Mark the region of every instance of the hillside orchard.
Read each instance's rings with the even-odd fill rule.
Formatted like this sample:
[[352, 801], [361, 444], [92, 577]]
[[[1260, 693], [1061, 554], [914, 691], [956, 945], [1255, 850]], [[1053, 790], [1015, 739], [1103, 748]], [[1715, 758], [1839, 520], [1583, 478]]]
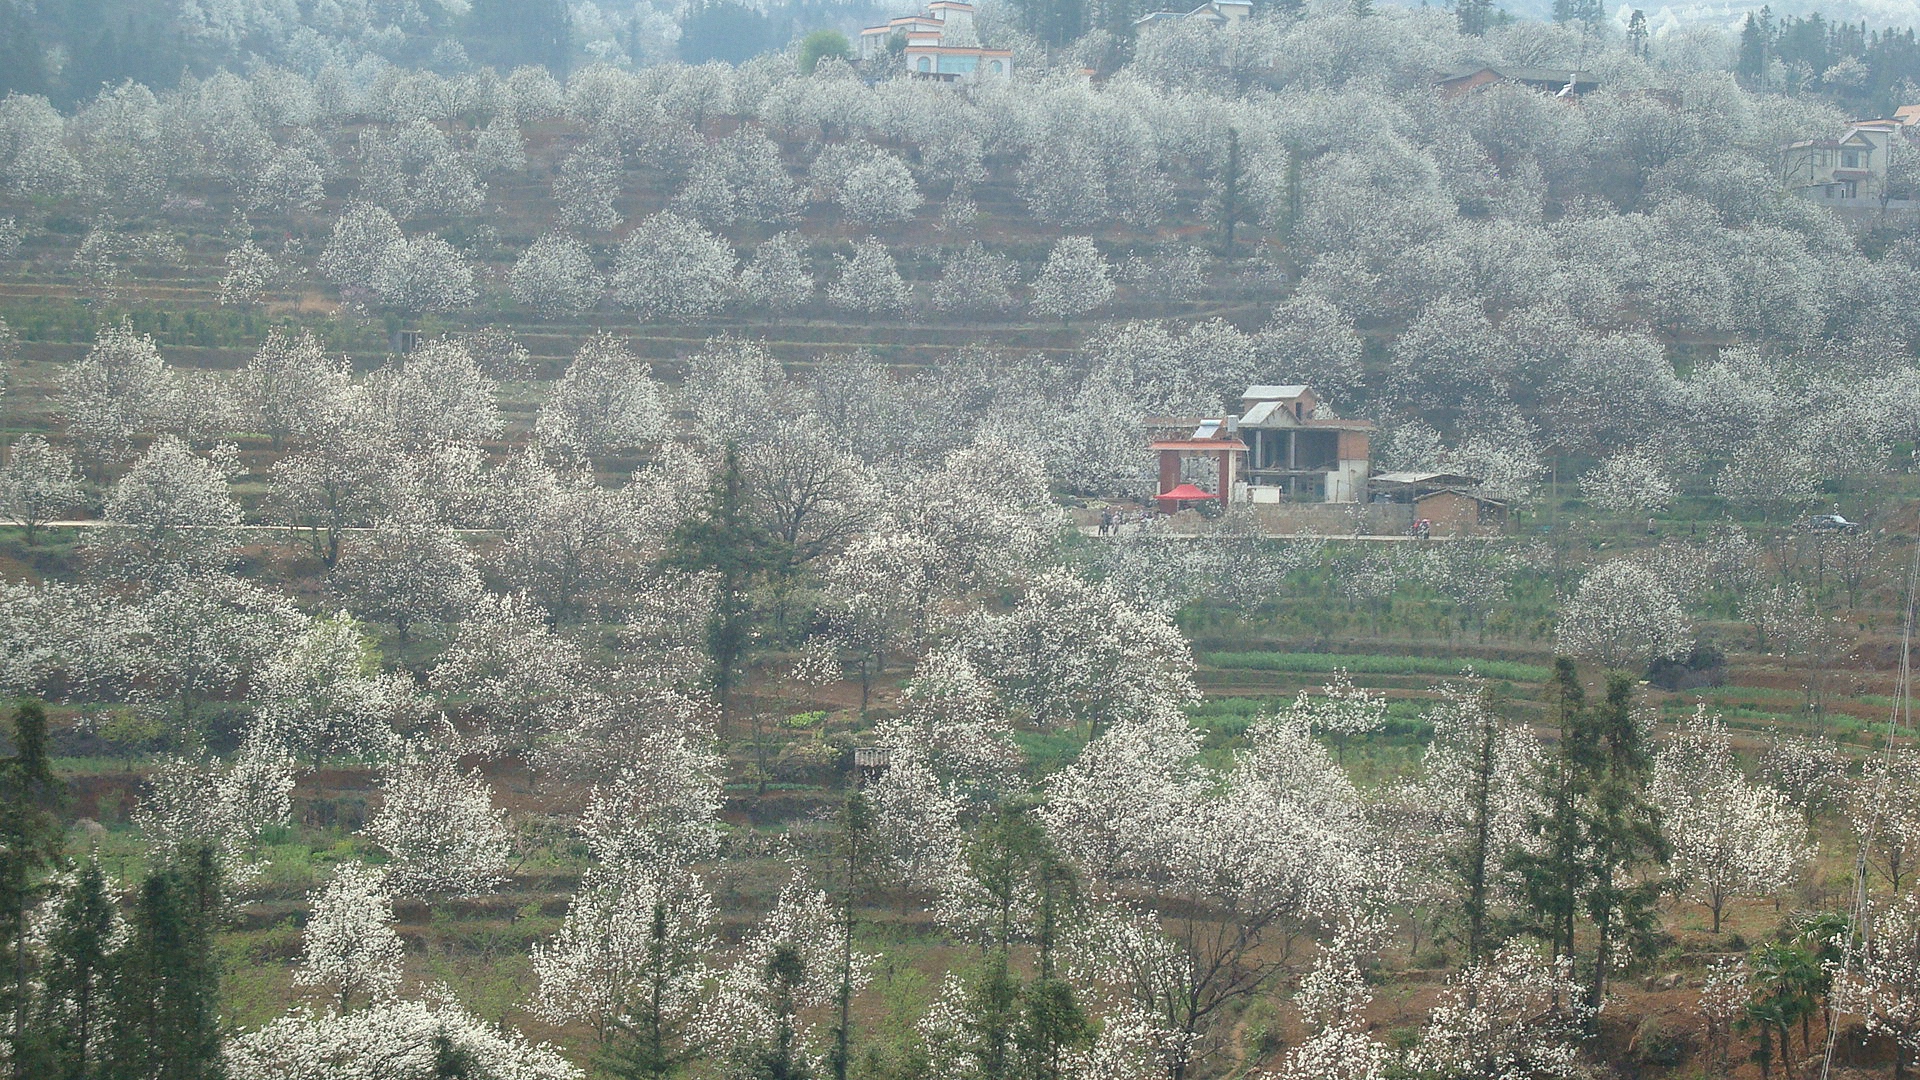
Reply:
[[[320, 6], [297, 32], [258, 3], [192, 4], [189, 77], [89, 89], [0, 99], [0, 689], [19, 699], [0, 749], [0, 1044], [15, 1074], [86, 1080], [552, 1080], [681, 1076], [738, 1080], [1421, 1080], [1892, 1073], [1920, 1066], [1920, 776], [1901, 639], [1912, 624], [1920, 406], [1920, 216], [1898, 207], [1827, 209], [1781, 189], [1778, 148], [1920, 100], [1892, 77], [1899, 37], [1834, 26], [1832, 64], [1801, 69], [1806, 23], [1628, 35], [1593, 17], [1517, 23], [1464, 0], [1454, 10], [1282, 3], [1237, 25], [1121, 19], [1031, 3], [981, 8], [979, 33], [1013, 48], [1017, 79], [948, 85], [822, 51], [680, 65], [657, 25], [581, 3], [543, 66], [483, 67], [514, 35], [433, 36], [506, 18], [474, 4]], [[1459, 541], [1277, 535], [1248, 510], [1149, 518], [1157, 478], [1142, 419], [1232, 413], [1248, 385], [1310, 384], [1334, 414], [1372, 421], [1375, 468], [1470, 474], [1509, 515], [1503, 534]], [[1481, 65], [1578, 68], [1598, 89], [1558, 97], [1509, 82], [1449, 95], [1434, 80]]]

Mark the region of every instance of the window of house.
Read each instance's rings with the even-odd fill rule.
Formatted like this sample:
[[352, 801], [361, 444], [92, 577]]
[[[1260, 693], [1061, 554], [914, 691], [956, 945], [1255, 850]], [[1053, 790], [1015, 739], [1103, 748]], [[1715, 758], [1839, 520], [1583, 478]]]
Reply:
[[990, 63], [990, 72], [995, 75], [1003, 74], [1003, 61], [995, 60]]
[[1866, 167], [1866, 152], [1857, 150], [1844, 150], [1842, 154], [1842, 167], [1849, 169], [1860, 169]]
[[917, 67], [920, 72], [931, 72], [931, 58], [926, 56], [920, 56], [917, 61]]

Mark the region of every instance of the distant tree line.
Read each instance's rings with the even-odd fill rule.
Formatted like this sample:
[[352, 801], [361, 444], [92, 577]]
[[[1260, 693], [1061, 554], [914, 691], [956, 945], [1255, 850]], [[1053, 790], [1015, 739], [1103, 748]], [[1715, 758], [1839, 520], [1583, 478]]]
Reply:
[[1822, 93], [1861, 116], [1889, 116], [1896, 106], [1913, 103], [1920, 85], [1920, 39], [1913, 28], [1873, 31], [1864, 23], [1834, 23], [1815, 13], [1776, 19], [1766, 6], [1749, 14], [1742, 28], [1737, 75], [1750, 88], [1774, 87]]

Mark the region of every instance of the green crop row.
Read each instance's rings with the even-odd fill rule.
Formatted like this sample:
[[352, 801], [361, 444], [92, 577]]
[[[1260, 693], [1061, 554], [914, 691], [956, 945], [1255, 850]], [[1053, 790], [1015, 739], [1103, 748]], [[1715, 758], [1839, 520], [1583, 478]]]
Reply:
[[1356, 674], [1457, 676], [1469, 667], [1482, 677], [1494, 680], [1520, 682], [1542, 682], [1550, 677], [1551, 671], [1543, 666], [1509, 661], [1368, 654], [1295, 653], [1287, 652], [1204, 652], [1199, 661], [1205, 666], [1221, 669], [1268, 671], [1298, 673], [1330, 673], [1341, 669]]

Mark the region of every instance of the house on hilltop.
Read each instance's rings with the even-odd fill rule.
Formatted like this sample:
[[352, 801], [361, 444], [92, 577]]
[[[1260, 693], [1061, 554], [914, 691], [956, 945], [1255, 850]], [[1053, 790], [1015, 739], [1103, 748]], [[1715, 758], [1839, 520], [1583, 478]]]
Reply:
[[1308, 502], [1356, 503], [1366, 501], [1372, 422], [1339, 418], [1323, 407], [1310, 387], [1300, 384], [1272, 386], [1251, 385], [1242, 396], [1238, 430], [1249, 447], [1246, 475], [1245, 500], [1253, 503]]
[[1601, 85], [1592, 74], [1575, 69], [1513, 66], [1481, 66], [1460, 71], [1440, 78], [1434, 85], [1441, 94], [1448, 97], [1460, 97], [1490, 85], [1503, 84], [1518, 85], [1562, 98], [1573, 99], [1594, 91]]
[[1012, 50], [981, 48], [974, 33], [974, 5], [957, 0], [934, 0], [922, 14], [892, 19], [884, 24], [864, 28], [859, 35], [859, 55], [863, 61], [897, 51], [906, 70], [915, 77], [945, 81], [974, 82], [984, 77], [1006, 77], [1012, 73]]
[[1487, 491], [1479, 477], [1447, 472], [1371, 472], [1372, 422], [1335, 416], [1306, 384], [1251, 385], [1241, 397], [1238, 414], [1204, 418], [1148, 418], [1144, 421], [1157, 469], [1156, 505], [1164, 514], [1211, 506], [1250, 508], [1268, 531], [1279, 534], [1466, 537], [1494, 535], [1506, 528], [1510, 507], [1507, 500]]
[[1252, 0], [1212, 0], [1188, 11], [1156, 11], [1141, 16], [1134, 21], [1135, 28], [1166, 22], [1195, 21], [1221, 26], [1236, 25], [1250, 16], [1252, 11]]
[[1823, 202], [1845, 205], [1856, 200], [1876, 202], [1886, 195], [1890, 169], [1895, 155], [1920, 153], [1920, 105], [1901, 107], [1892, 118], [1855, 120], [1836, 138], [1797, 141], [1781, 148], [1781, 176], [1788, 187], [1804, 197]]
[[1322, 406], [1309, 386], [1293, 384], [1249, 387], [1242, 396], [1240, 414], [1195, 420], [1148, 420], [1148, 426], [1156, 435], [1149, 444], [1157, 459], [1159, 480], [1158, 497], [1163, 503], [1179, 494], [1178, 503], [1218, 500], [1225, 504], [1360, 503], [1366, 500], [1370, 458], [1371, 422], [1338, 418]]

